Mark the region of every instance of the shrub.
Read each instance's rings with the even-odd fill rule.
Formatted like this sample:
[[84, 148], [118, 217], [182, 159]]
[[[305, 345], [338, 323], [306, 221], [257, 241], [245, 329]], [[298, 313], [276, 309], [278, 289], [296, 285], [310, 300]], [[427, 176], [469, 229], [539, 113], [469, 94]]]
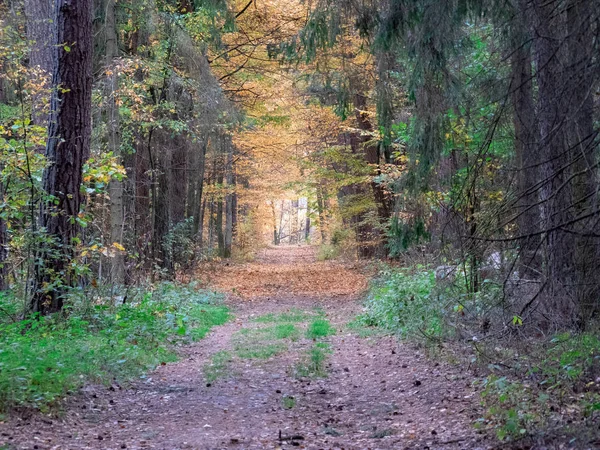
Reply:
[[435, 293], [435, 277], [433, 271], [423, 270], [412, 272], [405, 270], [387, 270], [382, 273], [380, 277], [371, 288], [365, 303], [365, 311], [358, 319], [358, 323], [367, 326], [376, 326], [399, 333], [403, 337], [410, 335], [425, 335], [431, 337], [438, 337], [444, 333], [443, 320], [443, 310]]

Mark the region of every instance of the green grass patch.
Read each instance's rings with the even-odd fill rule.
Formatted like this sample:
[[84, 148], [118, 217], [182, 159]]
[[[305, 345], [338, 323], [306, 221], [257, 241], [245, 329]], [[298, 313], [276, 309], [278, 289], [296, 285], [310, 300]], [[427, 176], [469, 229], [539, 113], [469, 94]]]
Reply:
[[295, 323], [304, 322], [309, 320], [314, 317], [313, 313], [296, 309], [290, 309], [289, 311], [277, 314], [271, 313], [257, 317], [254, 321], [261, 323]]
[[335, 334], [336, 330], [332, 327], [329, 321], [325, 319], [316, 319], [310, 323], [306, 332], [306, 337], [310, 339], [316, 339], [329, 336]]
[[363, 323], [361, 319], [356, 319], [346, 324], [346, 328], [351, 332], [361, 338], [365, 338], [382, 336], [391, 334], [391, 331], [375, 326], [368, 326]]
[[322, 378], [327, 377], [326, 362], [328, 357], [332, 352], [330, 345], [322, 342], [318, 342], [313, 345], [305, 354], [301, 360], [296, 366], [295, 373], [297, 377], [308, 378]]
[[18, 406], [36, 408], [44, 411], [81, 387], [88, 382], [108, 383], [114, 380], [122, 382], [140, 375], [159, 364], [176, 360], [176, 344], [186, 343], [203, 337], [211, 327], [225, 323], [230, 318], [227, 307], [218, 304], [218, 298], [212, 293], [200, 292], [181, 286], [169, 284], [161, 286], [152, 293], [146, 293], [138, 301], [119, 306], [88, 304], [84, 308], [77, 304], [69, 304], [67, 308], [68, 316], [55, 316], [36, 318], [10, 323], [0, 323], [0, 412]]
[[288, 327], [279, 327], [278, 326], [263, 328], [244, 328], [238, 331], [234, 336], [232, 340], [234, 351], [238, 357], [246, 359], [267, 359], [277, 355], [286, 351], [288, 346], [285, 343], [280, 341], [290, 336], [293, 331]]
[[282, 397], [282, 407], [285, 409], [293, 409], [296, 405], [296, 400], [293, 396], [289, 396], [285, 395], [287, 396]]
[[242, 328], [237, 333], [238, 336], [243, 337], [247, 340], [257, 341], [266, 340], [288, 339], [297, 340], [300, 334], [300, 330], [293, 324], [278, 324], [270, 327], [258, 328]]
[[277, 324], [273, 329], [274, 336], [278, 339], [290, 339], [294, 341], [297, 340], [300, 334], [300, 330], [296, 326], [292, 324]]
[[230, 364], [232, 361], [232, 355], [227, 351], [219, 351], [212, 355], [208, 364], [204, 366], [203, 371], [205, 378], [206, 383], [213, 383], [218, 379], [226, 377], [230, 374], [229, 369]]

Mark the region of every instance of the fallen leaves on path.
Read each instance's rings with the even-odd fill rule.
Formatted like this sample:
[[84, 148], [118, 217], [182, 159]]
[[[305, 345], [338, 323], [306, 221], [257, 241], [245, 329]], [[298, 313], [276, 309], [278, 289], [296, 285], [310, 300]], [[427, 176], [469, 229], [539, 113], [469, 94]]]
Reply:
[[307, 246], [301, 247], [289, 246], [270, 248], [259, 255], [256, 262], [243, 264], [232, 264], [224, 262], [207, 270], [206, 266], [199, 268], [199, 276], [209, 276], [209, 283], [213, 288], [243, 299], [270, 298], [276, 295], [322, 297], [355, 297], [364, 292], [368, 285], [366, 277], [350, 265], [335, 261], [315, 261], [315, 248]]

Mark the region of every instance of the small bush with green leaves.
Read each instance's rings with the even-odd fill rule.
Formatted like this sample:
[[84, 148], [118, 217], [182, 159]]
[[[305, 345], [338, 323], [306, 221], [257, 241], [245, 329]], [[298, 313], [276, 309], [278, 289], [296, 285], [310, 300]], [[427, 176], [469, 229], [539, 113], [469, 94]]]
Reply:
[[[540, 415], [534, 413], [534, 396], [531, 390], [527, 386], [517, 382], [511, 382], [505, 377], [489, 376], [483, 381], [483, 389], [480, 393], [485, 412], [482, 420], [486, 425], [490, 425], [495, 429], [497, 437], [501, 440], [518, 438], [524, 436], [533, 425], [540, 419]], [[539, 406], [543, 406], [544, 398], [539, 396]]]
[[339, 247], [329, 244], [322, 244], [319, 248], [317, 256], [317, 261], [325, 261], [335, 259], [340, 256], [340, 251]]
[[229, 313], [226, 307], [218, 304], [218, 299], [213, 293], [203, 292], [177, 285], [170, 284], [161, 286], [152, 293], [145, 294], [139, 302], [117, 306], [102, 304], [88, 305], [84, 308], [70, 306], [68, 317], [61, 316], [37, 317], [11, 323], [0, 323], [0, 411], [17, 406], [33, 407], [45, 410], [87, 382], [109, 382], [114, 379], [123, 381], [138, 375], [160, 363], [174, 361], [176, 357], [174, 344], [202, 338], [214, 326], [228, 321]]
[[390, 270], [384, 271], [372, 287], [365, 303], [365, 312], [358, 318], [357, 323], [366, 326], [375, 326], [396, 332], [403, 337], [420, 335], [439, 336], [443, 334], [443, 312], [435, 293], [435, 274], [431, 271], [423, 270], [412, 272], [404, 270]]
[[[487, 427], [492, 426], [500, 440], [516, 439], [541, 431], [551, 424], [555, 430], [563, 426], [562, 432], [573, 435], [582, 443], [587, 439], [585, 427], [577, 431], [568, 431], [569, 423], [583, 424], [587, 421], [592, 422], [600, 416], [600, 394], [595, 387], [600, 369], [600, 338], [594, 333], [584, 333], [577, 335], [564, 333], [554, 337], [546, 348], [540, 348], [543, 344], [538, 342], [537, 351], [520, 357], [519, 364], [527, 363], [527, 379], [536, 379], [535, 383], [527, 382], [521, 379], [511, 380], [504, 376], [489, 375], [484, 381], [481, 395], [484, 414], [480, 421]], [[564, 408], [565, 400], [569, 401], [571, 406]]]

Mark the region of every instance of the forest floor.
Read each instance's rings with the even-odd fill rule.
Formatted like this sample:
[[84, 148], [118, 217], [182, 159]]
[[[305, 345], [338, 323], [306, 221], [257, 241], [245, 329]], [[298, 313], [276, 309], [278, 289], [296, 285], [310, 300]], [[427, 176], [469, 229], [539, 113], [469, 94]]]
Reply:
[[58, 418], [36, 413], [18, 415], [0, 424], [0, 448], [53, 449], [101, 448], [106, 449], [257, 449], [263, 448], [350, 449], [459, 449], [491, 448], [494, 441], [473, 429], [472, 423], [479, 415], [479, 396], [471, 385], [472, 377], [462, 368], [427, 358], [423, 351], [385, 335], [362, 332], [348, 325], [361, 311], [360, 300], [367, 286], [367, 279], [358, 267], [334, 261], [318, 262], [312, 247], [267, 248], [252, 264], [221, 263], [211, 271], [211, 285], [227, 293], [234, 319], [210, 332], [203, 340], [182, 349], [180, 361], [161, 366], [147, 377], [128, 386], [89, 386], [70, 400]]

